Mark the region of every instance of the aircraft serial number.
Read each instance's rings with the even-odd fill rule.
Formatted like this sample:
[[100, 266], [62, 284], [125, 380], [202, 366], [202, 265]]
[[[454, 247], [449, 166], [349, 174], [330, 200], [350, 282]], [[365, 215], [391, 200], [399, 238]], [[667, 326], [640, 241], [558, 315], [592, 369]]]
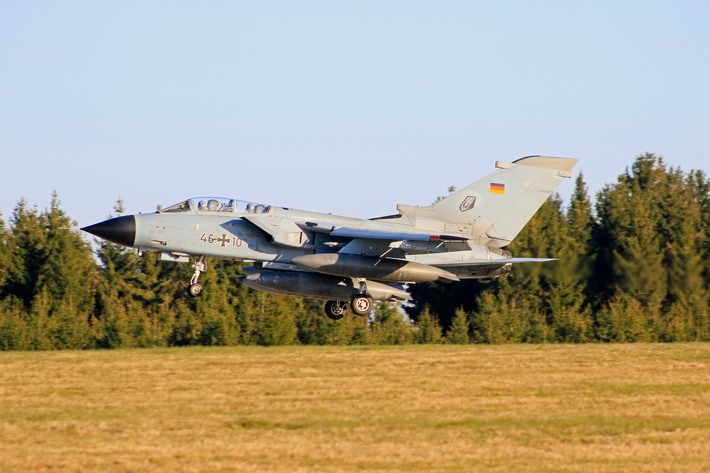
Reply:
[[231, 237], [226, 234], [216, 235], [203, 233], [200, 238], [201, 241], [209, 244], [218, 243], [222, 247], [230, 246], [237, 247], [241, 247], [243, 242], [241, 238], [238, 238], [233, 236]]

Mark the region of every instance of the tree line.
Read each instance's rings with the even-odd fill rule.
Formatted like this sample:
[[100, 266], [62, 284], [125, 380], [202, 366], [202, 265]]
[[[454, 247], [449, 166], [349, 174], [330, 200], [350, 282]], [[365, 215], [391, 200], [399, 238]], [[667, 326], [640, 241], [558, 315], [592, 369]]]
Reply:
[[[371, 318], [350, 316], [334, 322], [322, 315], [322, 301], [255, 291], [236, 282], [242, 265], [212, 259], [201, 279], [207, 288], [202, 298], [192, 299], [184, 292], [192, 272], [190, 265], [160, 262], [154, 252], [138, 256], [135, 251], [102, 241], [93, 248], [84, 235], [74, 229], [56, 194], [43, 212], [20, 200], [7, 223], [0, 217], [0, 350], [76, 349], [200, 345], [226, 345], [470, 343], [561, 343], [710, 340], [710, 181], [701, 170], [684, 171], [667, 166], [659, 156], [644, 154], [591, 200], [582, 175], [577, 176], [574, 193], [566, 207], [557, 194], [550, 198], [509, 248], [516, 257], [558, 257], [556, 262], [515, 266], [511, 275], [493, 280], [469, 280], [458, 283], [423, 283], [410, 286], [414, 302], [401, 307], [390, 303], [378, 302]], [[114, 210], [116, 216], [125, 213], [120, 200]]]

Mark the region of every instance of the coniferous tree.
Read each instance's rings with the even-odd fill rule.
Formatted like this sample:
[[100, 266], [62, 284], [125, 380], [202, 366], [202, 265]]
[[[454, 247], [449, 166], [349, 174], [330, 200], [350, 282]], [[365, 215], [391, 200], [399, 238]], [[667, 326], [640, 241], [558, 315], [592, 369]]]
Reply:
[[25, 309], [29, 309], [38, 290], [39, 273], [46, 256], [46, 237], [37, 208], [29, 209], [25, 201], [21, 200], [14, 210], [10, 223], [10, 229], [7, 235], [7, 241], [8, 249], [5, 282], [2, 295], [3, 298], [11, 296], [21, 301]]
[[27, 325], [30, 332], [31, 348], [39, 349], [58, 348], [86, 348], [93, 345], [92, 320], [95, 287], [96, 283], [95, 268], [90, 249], [77, 232], [72, 230], [72, 223], [60, 207], [58, 198], [55, 192], [49, 209], [40, 214], [36, 208], [30, 210], [24, 201], [20, 202], [15, 210], [8, 235], [8, 269], [6, 281], [3, 287], [3, 298], [10, 297], [21, 302], [28, 316]]
[[[597, 239], [598, 256], [597, 279], [604, 282], [598, 285], [604, 300], [602, 315], [609, 313], [605, 323], [617, 321], [622, 324], [618, 331], [629, 334], [628, 327], [633, 327], [634, 336], [624, 334], [623, 339], [629, 340], [649, 337], [645, 321], [658, 318], [659, 314], [650, 312], [658, 307], [657, 303], [667, 289], [657, 216], [660, 209], [659, 189], [665, 181], [665, 171], [661, 160], [652, 155], [639, 156], [629, 171], [619, 177], [617, 184], [605, 187], [600, 194], [597, 205], [599, 224]], [[620, 310], [626, 311], [621, 320], [618, 316]], [[627, 296], [640, 303], [635, 305]], [[604, 325], [599, 319], [599, 328]]]
[[668, 169], [660, 158], [650, 153], [638, 157], [629, 171], [620, 176], [616, 184], [608, 186], [600, 194], [598, 204], [599, 225], [595, 235], [595, 244], [599, 252], [598, 263], [595, 268], [596, 287], [602, 289], [601, 315], [608, 316], [598, 324], [600, 329], [619, 317], [610, 317], [620, 311], [611, 310], [620, 305], [635, 322], [621, 327], [633, 326], [635, 335], [623, 337], [632, 340], [645, 339], [656, 340], [707, 339], [708, 289], [705, 264], [702, 257], [707, 240], [707, 217], [702, 215], [708, 199], [708, 184], [703, 174], [694, 172], [687, 176], [677, 169]]
[[0, 295], [2, 295], [3, 288], [5, 284], [7, 277], [9, 257], [8, 237], [4, 219], [0, 211]]
[[499, 301], [494, 291], [489, 290], [484, 292], [479, 296], [478, 303], [478, 309], [471, 313], [471, 318], [470, 322], [471, 330], [471, 339], [474, 343], [487, 344], [500, 344], [505, 342], [503, 321], [499, 314], [506, 308], [502, 307], [502, 301]]
[[0, 351], [17, 350], [29, 350], [33, 348], [31, 341], [31, 334], [27, 322], [27, 316], [23, 306], [18, 300], [10, 297], [0, 300]]
[[276, 345], [291, 345], [296, 343], [297, 339], [297, 329], [295, 321], [295, 314], [285, 296], [273, 296], [269, 293], [268, 304], [264, 309], [262, 316], [258, 319], [256, 336], [259, 344], [267, 346]]
[[238, 344], [243, 345], [252, 345], [257, 343], [255, 335], [258, 319], [263, 307], [260, 301], [265, 297], [260, 293], [242, 284], [236, 284], [233, 301], [234, 307], [235, 319], [238, 329]]
[[661, 160], [652, 155], [643, 155], [635, 162], [630, 173], [620, 177], [619, 183], [613, 187], [606, 188], [602, 193], [598, 208], [599, 218], [609, 233], [611, 246], [611, 260], [610, 269], [611, 281], [623, 292], [629, 293], [643, 303], [654, 294], [663, 294], [667, 289], [667, 282], [664, 277], [663, 256], [661, 249], [662, 242], [657, 217], [661, 207], [659, 191], [666, 178], [664, 166]]
[[12, 259], [9, 239], [10, 237], [1, 213], [0, 216], [0, 351], [11, 350], [27, 350], [31, 348], [28, 336], [29, 331], [26, 323], [27, 319], [23, 304], [6, 289], [8, 281], [9, 268]]
[[298, 333], [298, 340], [301, 344], [310, 345], [341, 345], [346, 343], [345, 339], [350, 339], [346, 336], [344, 340], [339, 329], [344, 325], [349, 325], [344, 318], [339, 321], [335, 321], [328, 318], [323, 314], [323, 305], [322, 301], [316, 299], [306, 298], [303, 301], [303, 310], [300, 315], [296, 318], [296, 322]]
[[382, 345], [399, 345], [412, 343], [413, 339], [413, 335], [411, 325], [404, 320], [403, 315], [399, 310], [399, 306], [393, 303], [382, 301], [375, 302], [374, 313], [374, 317], [372, 321], [372, 335], [374, 343]]
[[704, 241], [707, 237], [701, 214], [702, 210], [698, 195], [697, 189], [692, 189], [696, 181], [691, 178], [686, 178], [680, 169], [672, 169], [667, 173], [665, 185], [662, 189], [663, 209], [660, 225], [660, 231], [663, 237], [663, 248], [664, 266], [667, 272], [668, 293], [664, 305], [664, 315], [659, 329], [661, 339], [665, 341], [701, 339], [707, 319], [708, 288], [703, 276], [704, 270], [702, 258]]
[[428, 307], [425, 307], [418, 320], [414, 339], [416, 343], [423, 344], [438, 344], [443, 342], [442, 330], [437, 319], [430, 312]]
[[47, 289], [52, 300], [52, 325], [51, 336], [54, 348], [89, 348], [94, 346], [93, 319], [97, 273], [95, 263], [91, 254], [91, 249], [76, 230], [72, 230], [73, 223], [61, 208], [57, 194], [55, 192], [49, 209], [41, 216], [45, 226], [47, 255], [39, 276], [39, 287]]
[[702, 296], [698, 295], [697, 300], [698, 308], [694, 316], [693, 340], [710, 340], [710, 180], [705, 173], [699, 170], [689, 172], [688, 182], [694, 201], [700, 210], [700, 228], [696, 242], [703, 266], [702, 271], [702, 278], [704, 282], [704, 302]]
[[468, 318], [464, 310], [460, 308], [456, 312], [451, 325], [446, 334], [446, 342], [450, 344], [466, 344], [470, 342], [469, 333], [469, 323]]
[[373, 338], [368, 319], [365, 317], [349, 317], [347, 322], [343, 326], [343, 330], [344, 334], [350, 337], [347, 343], [349, 345], [368, 345], [373, 343]]

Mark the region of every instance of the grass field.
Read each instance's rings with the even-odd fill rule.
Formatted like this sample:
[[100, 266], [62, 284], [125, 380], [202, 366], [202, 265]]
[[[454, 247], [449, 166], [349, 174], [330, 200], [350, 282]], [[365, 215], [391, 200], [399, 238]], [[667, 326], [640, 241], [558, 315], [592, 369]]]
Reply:
[[578, 471], [609, 472], [710, 471], [710, 344], [635, 344], [631, 345], [423, 346], [380, 348], [283, 347], [279, 348], [203, 348], [72, 352], [0, 353], [0, 472], [46, 471], [57, 472], [257, 471], [262, 472], [332, 471], [445, 472], [478, 471]]

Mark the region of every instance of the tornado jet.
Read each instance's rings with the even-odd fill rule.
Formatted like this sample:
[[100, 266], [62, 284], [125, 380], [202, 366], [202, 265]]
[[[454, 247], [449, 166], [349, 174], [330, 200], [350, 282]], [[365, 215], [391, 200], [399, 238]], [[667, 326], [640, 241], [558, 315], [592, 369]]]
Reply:
[[256, 290], [325, 299], [325, 315], [334, 320], [342, 319], [348, 309], [358, 316], [369, 315], [376, 300], [395, 301], [412, 300], [406, 286], [412, 283], [442, 281], [454, 283], [463, 279], [493, 278], [510, 273], [513, 264], [551, 261], [555, 258], [514, 258], [506, 248], [564, 179], [571, 178], [576, 159], [544, 156], [529, 156], [510, 162], [496, 161], [494, 172], [443, 199], [426, 206], [397, 205], [395, 214], [367, 219], [362, 219], [301, 210], [226, 197], [193, 197], [153, 213], [120, 216], [83, 228], [87, 232], [113, 243], [141, 250], [158, 252], [162, 261], [192, 263], [194, 271], [187, 287], [189, 296], [198, 297], [204, 292], [198, 278], [206, 269], [206, 258], [252, 263], [238, 281]]

